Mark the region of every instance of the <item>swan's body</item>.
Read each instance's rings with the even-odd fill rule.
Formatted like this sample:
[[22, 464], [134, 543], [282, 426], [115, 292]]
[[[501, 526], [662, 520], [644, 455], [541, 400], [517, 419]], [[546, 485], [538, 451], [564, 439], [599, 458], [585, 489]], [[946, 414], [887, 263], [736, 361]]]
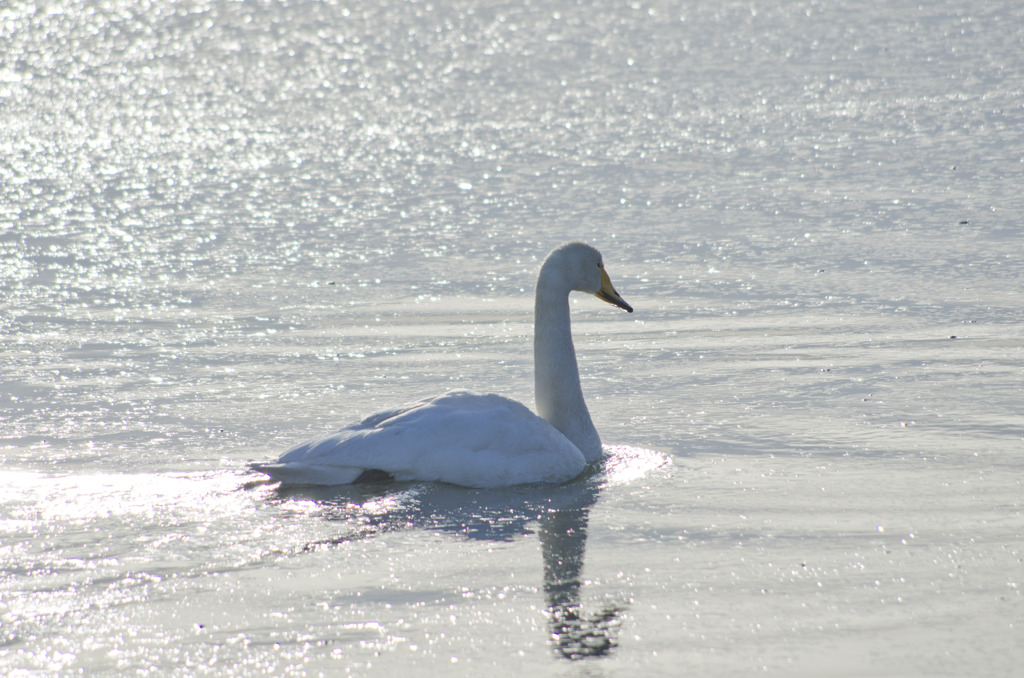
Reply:
[[601, 442], [583, 398], [570, 326], [568, 295], [573, 290], [589, 292], [632, 313], [632, 308], [617, 294], [604, 271], [601, 255], [596, 249], [582, 243], [569, 243], [554, 250], [542, 265], [537, 284], [535, 311], [535, 392], [538, 416], [521, 404], [499, 395], [454, 391], [394, 410], [377, 413], [328, 437], [297, 446], [284, 454], [277, 463], [253, 466], [278, 480], [294, 483], [328, 485], [353, 483], [365, 479], [391, 478], [398, 480], [440, 481], [472, 487], [496, 487], [535, 482], [563, 482], [577, 476], [587, 464], [601, 458]]

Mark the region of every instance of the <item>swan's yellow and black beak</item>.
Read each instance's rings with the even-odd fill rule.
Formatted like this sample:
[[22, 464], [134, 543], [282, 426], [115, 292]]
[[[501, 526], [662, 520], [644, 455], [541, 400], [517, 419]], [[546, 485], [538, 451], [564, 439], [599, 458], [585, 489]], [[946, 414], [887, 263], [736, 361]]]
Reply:
[[602, 266], [601, 271], [601, 290], [594, 295], [609, 303], [619, 307], [631, 313], [633, 312], [633, 308], [620, 296], [614, 288], [607, 273]]

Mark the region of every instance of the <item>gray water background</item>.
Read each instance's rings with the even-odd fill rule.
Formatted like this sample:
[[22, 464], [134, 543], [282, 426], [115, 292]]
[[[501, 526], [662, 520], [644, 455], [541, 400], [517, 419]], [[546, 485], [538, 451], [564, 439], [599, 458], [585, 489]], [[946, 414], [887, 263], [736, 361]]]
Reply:
[[[1012, 2], [427, 2], [5, 1], [0, 11], [0, 668], [10, 675], [638, 675], [1015, 675], [1024, 659], [1022, 333], [1024, 170], [1024, 11]], [[552, 246], [574, 238], [599, 246], [616, 287], [638, 311], [631, 316], [586, 297], [574, 298], [574, 331], [588, 403], [611, 455], [606, 467], [564, 487], [481, 492], [427, 485], [310, 491], [262, 486], [246, 466], [382, 408], [459, 387], [498, 392], [532, 404], [532, 289], [538, 263]]]

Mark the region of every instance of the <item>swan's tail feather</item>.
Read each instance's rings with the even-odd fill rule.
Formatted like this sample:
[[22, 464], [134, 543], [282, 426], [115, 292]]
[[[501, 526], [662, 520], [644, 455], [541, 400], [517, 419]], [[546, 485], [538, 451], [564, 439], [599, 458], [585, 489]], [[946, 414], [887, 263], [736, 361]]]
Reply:
[[267, 474], [274, 480], [290, 484], [305, 485], [341, 485], [362, 482], [371, 482], [380, 481], [390, 478], [390, 474], [380, 471], [354, 467], [332, 466], [322, 466], [297, 463], [291, 463], [270, 462], [268, 463], [254, 463], [250, 465], [253, 470]]

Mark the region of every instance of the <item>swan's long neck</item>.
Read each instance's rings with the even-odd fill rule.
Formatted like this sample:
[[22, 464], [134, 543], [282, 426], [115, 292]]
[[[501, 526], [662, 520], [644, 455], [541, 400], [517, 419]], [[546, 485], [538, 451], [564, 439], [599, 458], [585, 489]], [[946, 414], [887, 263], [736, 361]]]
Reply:
[[584, 455], [588, 462], [601, 458], [601, 442], [583, 398], [577, 362], [571, 334], [568, 296], [570, 289], [554, 276], [546, 275], [542, 268], [536, 291], [534, 348], [535, 360], [535, 397], [537, 413], [565, 435]]

